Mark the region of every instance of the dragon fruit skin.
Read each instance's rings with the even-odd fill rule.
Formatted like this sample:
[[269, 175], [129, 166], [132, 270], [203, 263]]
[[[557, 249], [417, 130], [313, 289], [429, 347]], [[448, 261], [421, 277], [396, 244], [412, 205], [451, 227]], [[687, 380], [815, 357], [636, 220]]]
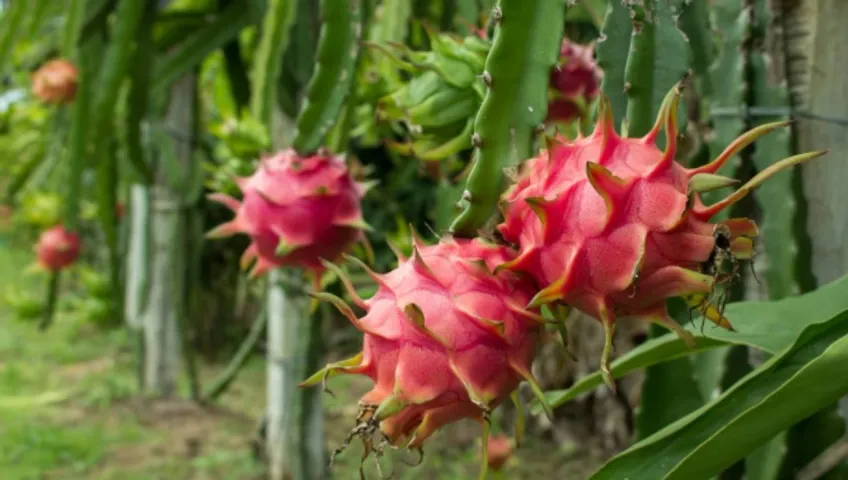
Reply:
[[362, 217], [360, 203], [369, 186], [353, 180], [343, 159], [324, 152], [301, 158], [293, 149], [289, 149], [264, 159], [251, 177], [236, 179], [243, 194], [242, 202], [222, 193], [210, 194], [209, 199], [223, 204], [235, 212], [235, 219], [217, 227], [206, 235], [211, 238], [218, 238], [240, 233], [248, 234], [253, 240], [242, 256], [241, 262], [244, 269], [256, 262], [250, 276], [257, 277], [274, 267], [291, 266], [303, 268], [314, 273], [317, 279], [324, 270], [321, 260], [335, 261], [358, 240], [364, 239], [363, 231], [367, 226]]
[[47, 270], [52, 272], [56, 272], [65, 269], [74, 263], [77, 259], [81, 250], [81, 243], [79, 237], [74, 233], [67, 230], [62, 225], [57, 225], [48, 229], [43, 232], [34, 248], [38, 265]]
[[[815, 152], [791, 157], [772, 165], [720, 202], [705, 207], [698, 193], [733, 185], [736, 181], [715, 174], [730, 158], [759, 137], [788, 123], [779, 122], [758, 127], [739, 137], [710, 164], [688, 170], [674, 161], [677, 135], [677, 108], [681, 92], [679, 84], [667, 95], [653, 129], [642, 138], [622, 138], [614, 130], [609, 103], [602, 96], [599, 103], [598, 122], [593, 133], [572, 142], [561, 137], [552, 139], [547, 150], [524, 164], [515, 184], [505, 193], [501, 206], [505, 221], [497, 228], [506, 241], [519, 245], [519, 255], [501, 268], [527, 272], [543, 288], [528, 306], [555, 304], [571, 306], [601, 321], [607, 336], [601, 366], [607, 385], [615, 389], [608, 365], [616, 317], [634, 317], [657, 322], [675, 331], [692, 346], [693, 336], [667, 315], [665, 300], [671, 297], [684, 297], [691, 307], [698, 307], [708, 318], [724, 328], [733, 329], [717, 307], [708, 300], [716, 284], [728, 280], [710, 264], [721, 234], [728, 243], [724, 251], [735, 259], [751, 258], [757, 228], [752, 220], [738, 218], [712, 224], [710, 218], [735, 202], [777, 171], [825, 153]], [[654, 144], [662, 127], [669, 142], [663, 152]]]
[[509, 260], [513, 254], [509, 249], [478, 240], [443, 238], [438, 244], [427, 246], [417, 241], [410, 259], [401, 258], [397, 268], [382, 276], [368, 271], [378, 284], [377, 294], [367, 300], [359, 299], [348, 285], [349, 294], [366, 313], [361, 319], [339, 298], [324, 292], [315, 296], [333, 303], [364, 333], [363, 352], [348, 360], [328, 365], [301, 385], [311, 385], [338, 373], [366, 375], [374, 380], [374, 387], [361, 398], [358, 428], [367, 443], [378, 427], [392, 444], [418, 449], [435, 430], [463, 418], [479, 419], [484, 423], [484, 449], [487, 436], [488, 413], [514, 391], [522, 379], [534, 386], [530, 368], [543, 321], [537, 310], [524, 308], [538, 290], [528, 277], [505, 271], [493, 273], [494, 268]]

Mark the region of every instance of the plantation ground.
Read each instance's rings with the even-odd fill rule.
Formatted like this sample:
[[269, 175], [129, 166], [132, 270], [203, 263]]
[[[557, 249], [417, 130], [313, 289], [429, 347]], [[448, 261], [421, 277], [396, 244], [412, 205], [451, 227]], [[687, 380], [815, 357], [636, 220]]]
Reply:
[[[0, 477], [7, 480], [63, 479], [167, 480], [186, 479], [244, 480], [264, 478], [261, 463], [255, 460], [250, 446], [257, 419], [264, 404], [264, 376], [262, 360], [256, 355], [227, 394], [213, 407], [201, 407], [187, 400], [155, 401], [139, 398], [131, 341], [123, 331], [104, 332], [82, 319], [60, 314], [50, 331], [42, 334], [33, 323], [16, 319], [8, 305], [0, 303]], [[412, 469], [399, 460], [415, 461], [415, 456], [390, 451], [382, 462], [384, 475], [394, 472], [394, 478], [409, 479], [437, 478], [446, 480], [476, 478], [479, 426], [464, 422], [439, 433], [428, 442], [425, 463]], [[531, 437], [519, 452], [519, 459], [506, 473], [505, 478], [586, 478], [586, 471], [572, 452], [560, 451], [552, 444]], [[355, 414], [356, 397], [368, 387], [368, 381], [333, 380], [335, 399], [326, 397], [328, 449], [340, 445]], [[32, 260], [28, 252], [0, 246], [0, 295], [13, 286], [40, 293], [42, 278], [21, 273]], [[334, 478], [358, 478], [357, 467], [361, 449], [354, 445], [337, 460]], [[202, 379], [209, 382], [220, 369], [221, 365], [202, 365]], [[368, 478], [379, 478], [371, 462], [367, 465]]]

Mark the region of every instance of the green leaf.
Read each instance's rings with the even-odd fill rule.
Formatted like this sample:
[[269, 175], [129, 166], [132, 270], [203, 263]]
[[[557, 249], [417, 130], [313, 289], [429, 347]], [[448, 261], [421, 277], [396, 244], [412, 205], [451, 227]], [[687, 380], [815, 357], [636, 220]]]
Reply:
[[[635, 416], [637, 438], [645, 438], [703, 405], [708, 397], [703, 395], [696, 378], [695, 367], [689, 358], [684, 357], [658, 364], [646, 369], [639, 406]], [[670, 302], [669, 311], [675, 322], [686, 317], [686, 308], [684, 302]], [[657, 325], [652, 325], [650, 330], [651, 338], [655, 338], [664, 334], [667, 330]]]
[[780, 471], [781, 464], [786, 452], [786, 432], [781, 432], [765, 444], [758, 448], [745, 459], [745, 478], [748, 480], [776, 480]]
[[[669, 334], [648, 341], [615, 360], [610, 367], [613, 377], [618, 378], [628, 373], [673, 359], [730, 344], [747, 345], [772, 353], [778, 352], [793, 342], [803, 328], [825, 321], [848, 307], [848, 298], [844, 293], [848, 287], [848, 275], [810, 293], [777, 301], [765, 302], [761, 301], [732, 303], [728, 306], [725, 312], [737, 331], [732, 332], [715, 328], [706, 327], [703, 336], [696, 334], [696, 347], [691, 350], [675, 335]], [[602, 384], [602, 378], [599, 371], [581, 378], [570, 389], [548, 392], [545, 397], [553, 407], [561, 405], [571, 399]], [[687, 325], [688, 330], [699, 333], [699, 325]], [[539, 405], [534, 405], [534, 411], [541, 411]]]
[[664, 427], [703, 405], [704, 401], [697, 383], [694, 378], [693, 367], [688, 358], [680, 358], [652, 366], [646, 374], [645, 380], [642, 386], [642, 393], [636, 417], [636, 424], [637, 438], [644, 438], [658, 431]]
[[721, 382], [726, 370], [727, 360], [731, 347], [718, 347], [695, 354], [690, 356], [693, 366], [695, 380], [699, 388], [702, 397], [705, 401], [709, 401], [720, 393]]
[[828, 321], [808, 326], [790, 347], [758, 368], [716, 400], [635, 445], [609, 462], [590, 478], [594, 480], [627, 478], [637, 480], [709, 478], [760, 446], [786, 428], [832, 403], [848, 392], [848, 376], [838, 375], [848, 360], [848, 309]]

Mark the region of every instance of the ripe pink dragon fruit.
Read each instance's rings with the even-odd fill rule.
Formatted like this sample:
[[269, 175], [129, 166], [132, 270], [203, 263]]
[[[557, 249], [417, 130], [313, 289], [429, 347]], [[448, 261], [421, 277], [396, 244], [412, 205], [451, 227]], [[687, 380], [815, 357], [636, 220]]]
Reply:
[[209, 199], [223, 204], [235, 212], [235, 218], [209, 232], [207, 236], [217, 238], [243, 233], [251, 236], [252, 242], [242, 256], [241, 263], [244, 269], [256, 262], [250, 276], [257, 277], [273, 267], [292, 266], [303, 268], [313, 273], [316, 284], [324, 268], [321, 260], [335, 261], [357, 241], [364, 239], [363, 231], [367, 226], [362, 217], [360, 203], [369, 186], [355, 181], [351, 176], [343, 158], [324, 152], [302, 158], [291, 148], [263, 160], [251, 177], [236, 179], [243, 194], [242, 202], [222, 193], [210, 194]]
[[528, 277], [505, 271], [494, 273], [493, 269], [510, 259], [513, 253], [505, 247], [474, 240], [443, 238], [440, 243], [428, 246], [416, 239], [411, 259], [399, 258], [399, 267], [383, 276], [366, 269], [379, 286], [376, 295], [365, 301], [358, 297], [349, 282], [345, 282], [353, 301], [367, 313], [360, 319], [342, 299], [322, 292], [315, 297], [334, 303], [364, 335], [363, 351], [350, 359], [328, 365], [301, 385], [313, 385], [337, 373], [366, 375], [373, 379], [375, 386], [361, 398], [358, 422], [351, 436], [360, 436], [368, 449], [380, 447], [370, 442], [379, 429], [387, 442], [417, 450], [434, 431], [445, 425], [464, 418], [479, 419], [484, 425], [484, 444], [487, 437], [488, 413], [514, 391], [523, 379], [542, 395], [529, 372], [543, 320], [537, 310], [524, 308], [538, 290]]
[[548, 107], [548, 122], [555, 122], [568, 123], [579, 118], [585, 117], [588, 112], [588, 107], [595, 101], [599, 94], [602, 74], [594, 59], [594, 46], [574, 43], [564, 37], [561, 48], [559, 66], [552, 71], [550, 77], [550, 89], [552, 93], [552, 98]]
[[32, 74], [32, 90], [35, 95], [47, 103], [60, 104], [65, 104], [71, 102], [75, 97], [77, 89], [78, 75], [78, 70], [72, 63], [64, 59], [55, 59], [45, 63], [37, 71]]
[[487, 444], [487, 460], [489, 469], [497, 472], [503, 470], [512, 456], [513, 452], [513, 446], [510, 439], [506, 435], [500, 434], [489, 437]]
[[[694, 338], [667, 315], [665, 300], [671, 297], [684, 297], [692, 308], [699, 308], [709, 319], [726, 328], [732, 328], [715, 304], [708, 301], [716, 285], [732, 279], [716, 261], [721, 259], [750, 259], [758, 230], [753, 221], [741, 217], [710, 224], [711, 218], [783, 168], [820, 156], [824, 151], [796, 155], [770, 166], [726, 198], [710, 206], [703, 205], [698, 193], [729, 186], [738, 182], [715, 174], [730, 158], [759, 137], [788, 123], [779, 122], [758, 127], [739, 137], [710, 164], [688, 170], [676, 162], [677, 108], [682, 88], [678, 85], [666, 96], [655, 126], [642, 138], [621, 138], [614, 129], [609, 103], [603, 96], [599, 104], [599, 120], [593, 133], [572, 142], [560, 137], [552, 140], [546, 151], [526, 162], [515, 184], [506, 192], [502, 206], [505, 220], [498, 228], [504, 239], [519, 246], [519, 256], [501, 267], [529, 273], [542, 289], [528, 306], [533, 307], [547, 304], [571, 306], [601, 321], [607, 337], [601, 364], [606, 384], [615, 389], [609, 369], [611, 341], [617, 317], [634, 317], [657, 322], [677, 332], [690, 346]], [[668, 141], [664, 151], [658, 148], [655, 141], [663, 125]]]
[[80, 254], [81, 246], [79, 237], [74, 233], [67, 231], [62, 225], [57, 225], [44, 231], [41, 235], [38, 242], [34, 248], [38, 265], [52, 272], [56, 272], [64, 269], [73, 264]]

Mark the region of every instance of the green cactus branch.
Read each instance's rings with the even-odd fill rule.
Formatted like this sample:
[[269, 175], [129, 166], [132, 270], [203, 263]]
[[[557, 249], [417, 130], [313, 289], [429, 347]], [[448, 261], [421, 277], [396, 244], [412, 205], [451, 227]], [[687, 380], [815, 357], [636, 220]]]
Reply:
[[11, 52], [18, 35], [18, 31], [22, 24], [28, 9], [23, 2], [13, 2], [5, 8], [7, 9], [0, 18], [0, 72], [6, 68], [6, 61]]
[[[722, 34], [721, 51], [710, 71], [714, 92], [710, 99], [710, 106], [714, 108], [741, 108], [746, 103], [747, 79], [745, 74], [747, 58], [739, 53], [750, 34], [749, 12], [745, 10], [740, 2], [733, 0], [720, 0], [713, 5], [713, 11], [716, 21], [716, 27]], [[714, 124], [713, 140], [708, 143], [710, 152], [720, 152], [743, 132], [746, 126], [742, 116], [723, 118]], [[728, 162], [718, 173], [724, 176], [736, 178], [735, 174], [740, 164], [738, 158]], [[702, 197], [705, 203], [709, 204], [723, 197], [722, 192], [705, 192]], [[720, 220], [726, 218], [728, 214], [724, 211], [718, 213], [715, 219]]]
[[358, 56], [362, 31], [362, 11], [361, 0], [352, 0], [348, 2], [340, 2], [336, 0], [325, 0], [321, 3], [323, 23], [319, 40], [315, 71], [307, 87], [307, 92], [297, 120], [293, 144], [294, 149], [302, 154], [308, 154], [320, 147], [326, 135], [333, 126], [350, 91], [355, 74], [356, 61]]
[[[61, 48], [62, 55], [67, 58], [72, 58], [76, 49], [78, 40], [82, 31], [86, 9], [89, 3], [87, 0], [71, 0], [67, 9], [67, 14], [65, 28], [63, 32]], [[48, 2], [38, 2], [46, 4]]]
[[596, 50], [598, 66], [604, 73], [601, 88], [605, 96], [609, 99], [613, 114], [615, 125], [621, 125], [627, 106], [627, 97], [624, 87], [625, 83], [623, 67], [626, 63], [632, 32], [632, 23], [630, 17], [630, 11], [621, 1], [609, 1], [601, 30], [602, 36], [598, 42]]
[[135, 49], [130, 70], [130, 85], [127, 97], [126, 122], [126, 144], [127, 158], [135, 168], [138, 183], [149, 184], [153, 179], [153, 174], [147, 162], [142, 143], [142, 122], [146, 115], [150, 101], [151, 68], [155, 57], [155, 50], [153, 46], [153, 33], [156, 16], [156, 7], [148, 5], [144, 11], [141, 27], [137, 32]]
[[[631, 137], [641, 136], [649, 131], [663, 98], [672, 87], [686, 75], [690, 64], [690, 57], [685, 38], [676, 25], [676, 17], [683, 8], [681, 2], [669, 0], [645, 0], [640, 4], [631, 4], [632, 29], [629, 53], [625, 64], [624, 79], [624, 90], [627, 96], [627, 135]], [[685, 115], [678, 115], [681, 120], [685, 119]]]
[[563, 33], [566, 0], [500, 0], [491, 13], [496, 25], [492, 47], [487, 57], [483, 78], [488, 90], [475, 120], [473, 140], [475, 148], [475, 159], [461, 201], [463, 210], [455, 219], [450, 228], [451, 232], [458, 236], [475, 236], [493, 214], [503, 186], [503, 169], [531, 156], [535, 131], [543, 122], [547, 113], [547, 88], [551, 70], [557, 62]]
[[626, 62], [624, 75], [625, 89], [628, 99], [626, 116], [628, 136], [641, 136], [649, 131], [653, 122], [652, 112], [654, 99], [652, 93], [656, 43], [655, 33], [656, 25], [654, 0], [645, 0], [644, 5], [631, 7], [633, 26], [629, 54]]
[[289, 39], [289, 31], [294, 20], [296, 12], [297, 0], [270, 0], [267, 12], [262, 27], [262, 34], [254, 62], [255, 68], [253, 75], [251, 89], [251, 113], [271, 134], [271, 114], [275, 101], [276, 82], [282, 67], [282, 55], [286, 50]]
[[[609, 2], [601, 31], [602, 35], [597, 47], [598, 66], [605, 72], [601, 87], [611, 104], [615, 125], [621, 125], [626, 117], [627, 136], [641, 136], [650, 129], [662, 100], [667, 92], [685, 75], [689, 67], [691, 54], [684, 36], [677, 26], [677, 16], [691, 8], [691, 4], [685, 8], [680, 0], [645, 0], [644, 2], [627, 4], [616, 1]], [[682, 124], [685, 120], [685, 115], [677, 115]]]
[[[797, 211], [797, 203], [793, 189], [793, 178], [797, 172], [793, 169], [788, 169], [773, 176], [770, 180], [754, 191], [754, 197], [758, 203], [764, 207], [764, 214], [759, 223], [767, 258], [765, 279], [770, 299], [778, 299], [800, 293], [796, 272], [798, 246], [794, 231], [794, 224]], [[789, 106], [788, 90], [785, 83], [778, 85], [770, 85], [768, 79], [767, 60], [761, 51], [755, 49], [750, 56], [750, 66], [752, 97], [756, 106], [785, 108]], [[782, 129], [771, 134], [768, 141], [758, 142], [751, 157], [755, 168], [760, 171], [768, 167], [773, 163], [792, 154], [789, 129]], [[760, 25], [753, 30], [764, 33], [769, 20], [768, 8], [760, 0], [754, 19]], [[785, 117], [779, 118], [758, 118], [756, 125], [782, 120], [789, 120]]]
[[[254, 8], [250, 6], [250, 2], [233, 2], [213, 16], [213, 21], [200, 27], [187, 38], [171, 49], [170, 53], [157, 63], [154, 78], [154, 91], [161, 95], [165, 94], [172, 84], [183, 76], [189, 73], [211, 53], [217, 49], [225, 45], [234, 38], [238, 38], [239, 33], [249, 24]], [[185, 33], [177, 32], [178, 38], [185, 38]], [[284, 42], [279, 48], [285, 49]]]
[[76, 230], [79, 218], [80, 193], [83, 173], [87, 160], [87, 153], [89, 126], [92, 99], [95, 85], [97, 57], [101, 50], [100, 42], [96, 39], [88, 42], [81, 47], [77, 56], [80, 71], [79, 86], [72, 109], [72, 115], [66, 157], [69, 173], [65, 203], [65, 226], [71, 230]]
[[708, 3], [704, 1], [690, 1], [680, 16], [679, 22], [681, 30], [685, 35], [690, 47], [693, 69], [696, 74], [699, 87], [699, 93], [709, 97], [713, 91], [712, 80], [709, 74], [709, 69], [713, 59], [713, 35], [710, 20], [710, 11]]

